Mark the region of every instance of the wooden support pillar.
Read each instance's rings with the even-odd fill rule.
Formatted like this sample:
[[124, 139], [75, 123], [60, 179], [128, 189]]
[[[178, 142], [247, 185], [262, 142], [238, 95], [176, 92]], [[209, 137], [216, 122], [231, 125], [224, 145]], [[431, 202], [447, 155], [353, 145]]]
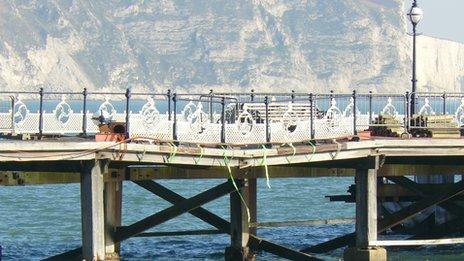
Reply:
[[226, 248], [225, 259], [231, 261], [236, 261], [255, 260], [255, 256], [250, 250], [248, 246], [250, 238], [249, 223], [247, 208], [243, 201], [249, 202], [249, 187], [248, 180], [238, 180], [235, 182], [243, 182], [243, 186], [239, 187], [239, 191], [234, 191], [230, 193], [230, 215], [231, 223], [230, 221], [231, 231], [231, 246]]
[[122, 181], [110, 181], [105, 183], [104, 191], [105, 209], [105, 232], [106, 260], [118, 260], [120, 255], [120, 244], [115, 242], [115, 236], [116, 228], [121, 226], [122, 204]]
[[[257, 223], [257, 179], [255, 178], [250, 178], [247, 183], [248, 185], [248, 206], [250, 214], [250, 223]], [[256, 236], [257, 234], [257, 227], [255, 226], [250, 228], [249, 229], [249, 233]]]
[[378, 159], [377, 157], [371, 169], [358, 168], [355, 175], [356, 191], [356, 246], [346, 250], [344, 254], [344, 260], [386, 260], [386, 250], [383, 248], [376, 248], [370, 247], [370, 242], [377, 241], [377, 179]]
[[107, 171], [108, 165], [107, 161], [97, 160], [90, 161], [84, 161], [82, 165], [81, 180], [81, 206], [82, 228], [82, 258], [85, 260], [105, 260], [105, 242], [104, 229], [105, 225], [104, 220], [104, 205], [103, 186], [104, 188], [103, 174]]

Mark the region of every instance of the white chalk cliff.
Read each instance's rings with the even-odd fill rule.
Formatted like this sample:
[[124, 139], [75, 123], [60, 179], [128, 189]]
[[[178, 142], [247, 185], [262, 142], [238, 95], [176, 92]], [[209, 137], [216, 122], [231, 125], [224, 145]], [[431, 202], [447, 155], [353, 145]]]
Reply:
[[[85, 0], [2, 0], [0, 4], [0, 90], [36, 90], [39, 85], [56, 90], [80, 90], [84, 87], [94, 90], [134, 89], [164, 91], [168, 88], [190, 90], [217, 88], [240, 91], [254, 89], [264, 91], [284, 91], [292, 89], [305, 92], [325, 92], [331, 89], [348, 92], [352, 90], [384, 92], [405, 92], [410, 87], [411, 39], [407, 34], [407, 24], [402, 0], [189, 0], [110, 0], [101, 1]], [[464, 91], [464, 44], [422, 36], [418, 40], [418, 66], [419, 90], [436, 91]]]

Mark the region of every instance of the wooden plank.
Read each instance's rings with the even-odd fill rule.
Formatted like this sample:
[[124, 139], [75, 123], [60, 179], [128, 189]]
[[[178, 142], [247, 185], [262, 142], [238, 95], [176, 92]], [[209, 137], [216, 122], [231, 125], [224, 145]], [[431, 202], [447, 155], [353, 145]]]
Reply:
[[279, 245], [262, 239], [253, 235], [250, 235], [250, 248], [257, 250], [265, 251], [286, 259], [293, 260], [323, 260], [312, 256], [289, 248], [284, 246]]
[[324, 253], [349, 245], [354, 245], [355, 243], [356, 235], [353, 231], [353, 233], [346, 234], [342, 236], [329, 240], [325, 242], [304, 248], [299, 251], [306, 253]]
[[135, 235], [134, 237], [159, 237], [178, 236], [183, 236], [204, 235], [208, 235], [223, 234], [225, 233], [221, 231], [216, 229], [204, 229], [200, 230], [194, 230], [176, 231], [156, 232], [146, 232]]
[[258, 222], [254, 222], [250, 223], [250, 227], [255, 228], [260, 227], [258, 228], [267, 227], [287, 227], [298, 226], [296, 227], [305, 226], [314, 226], [325, 225], [348, 224], [352, 224], [355, 222], [355, 218], [340, 218], [336, 219], [332, 219], [314, 220], [302, 220], [284, 221], [280, 221]]
[[105, 260], [105, 238], [104, 203], [103, 188], [104, 184], [103, 179], [103, 174], [107, 163], [98, 160], [84, 162], [81, 177], [81, 205], [82, 227], [82, 255], [85, 260]]
[[382, 240], [372, 241], [370, 242], [370, 246], [417, 246], [438, 245], [463, 244], [464, 242], [464, 236], [459, 238], [434, 239], [412, 240]]
[[165, 222], [171, 219], [196, 208], [230, 193], [235, 189], [231, 181], [223, 183], [186, 200], [182, 201], [175, 205], [143, 219], [128, 226], [120, 227], [117, 231], [115, 236], [116, 242], [122, 241], [153, 227]]
[[[382, 166], [378, 171], [378, 176], [381, 177], [398, 176], [400, 177], [409, 175], [414, 176], [423, 176], [440, 174], [441, 175], [455, 175], [458, 173], [464, 173], [464, 166], [455, 165], [456, 161], [452, 164], [448, 165], [443, 162], [435, 165], [418, 164], [420, 159], [416, 158], [417, 159], [409, 159], [409, 163], [413, 160], [417, 163], [413, 164], [406, 164], [406, 162], [403, 164], [389, 164], [393, 161], [390, 159], [386, 159], [387, 163]], [[436, 163], [435, 160], [431, 162]], [[426, 159], [429, 161], [431, 159]]]

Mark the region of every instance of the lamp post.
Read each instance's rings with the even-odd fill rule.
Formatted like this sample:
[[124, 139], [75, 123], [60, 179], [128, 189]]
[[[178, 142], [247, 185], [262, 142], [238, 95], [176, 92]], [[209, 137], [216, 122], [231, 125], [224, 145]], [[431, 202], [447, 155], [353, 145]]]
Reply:
[[417, 83], [416, 72], [416, 38], [417, 34], [416, 32], [416, 28], [418, 24], [421, 20], [423, 16], [423, 12], [421, 8], [418, 7], [417, 0], [414, 0], [414, 1], [410, 10], [408, 14], [409, 19], [412, 24], [413, 30], [413, 45], [412, 68], [412, 90], [411, 97], [410, 112], [411, 116], [414, 115], [415, 111], [415, 100]]

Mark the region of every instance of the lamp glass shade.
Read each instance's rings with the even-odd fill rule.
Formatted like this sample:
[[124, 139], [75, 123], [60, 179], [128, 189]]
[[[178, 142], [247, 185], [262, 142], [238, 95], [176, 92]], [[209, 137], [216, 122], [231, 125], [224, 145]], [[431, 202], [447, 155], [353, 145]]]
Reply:
[[413, 25], [417, 25], [421, 20], [423, 16], [423, 10], [420, 8], [416, 6], [413, 6], [408, 14], [410, 20]]

